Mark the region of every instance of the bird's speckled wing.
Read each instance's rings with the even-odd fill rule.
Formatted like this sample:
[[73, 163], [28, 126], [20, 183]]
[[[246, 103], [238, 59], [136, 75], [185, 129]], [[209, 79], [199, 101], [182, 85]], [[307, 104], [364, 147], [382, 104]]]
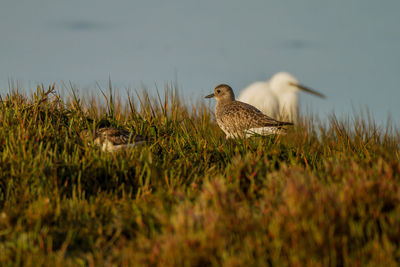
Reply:
[[114, 145], [119, 145], [126, 144], [129, 142], [130, 134], [128, 131], [120, 129], [108, 128], [100, 128], [96, 133], [96, 137], [101, 139], [102, 141], [106, 140], [110, 142]]
[[243, 131], [247, 129], [253, 128], [266, 127], [278, 127], [286, 125], [291, 125], [293, 123], [281, 122], [269, 117], [253, 106], [239, 101], [233, 101], [233, 102], [223, 106], [217, 110], [217, 118], [218, 124], [223, 124], [228, 127], [235, 131]]

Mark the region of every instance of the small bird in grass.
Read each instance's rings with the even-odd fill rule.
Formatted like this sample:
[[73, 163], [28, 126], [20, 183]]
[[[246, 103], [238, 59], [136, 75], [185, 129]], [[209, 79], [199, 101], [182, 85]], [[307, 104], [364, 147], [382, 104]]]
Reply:
[[111, 128], [101, 128], [95, 131], [89, 130], [83, 130], [80, 134], [83, 139], [92, 139], [94, 144], [97, 146], [101, 146], [101, 150], [108, 152], [114, 152], [122, 150], [142, 144], [146, 141], [142, 136], [134, 135], [126, 130]]
[[214, 93], [206, 96], [205, 98], [215, 98], [217, 102], [215, 111], [217, 123], [226, 135], [226, 138], [245, 137], [251, 136], [255, 134], [265, 135], [285, 133], [285, 129], [281, 126], [290, 125], [294, 123], [278, 121], [264, 114], [254, 106], [235, 100], [234, 92], [230, 86], [225, 84], [221, 84], [214, 89]]
[[297, 94], [300, 90], [325, 99], [324, 95], [310, 88], [300, 84], [297, 79], [287, 72], [278, 72], [267, 81], [254, 82], [244, 89], [243, 89], [238, 98], [238, 100], [252, 105], [261, 110], [266, 115], [278, 118], [287, 119], [290, 121], [296, 121], [297, 119], [299, 110], [298, 105], [298, 96]]

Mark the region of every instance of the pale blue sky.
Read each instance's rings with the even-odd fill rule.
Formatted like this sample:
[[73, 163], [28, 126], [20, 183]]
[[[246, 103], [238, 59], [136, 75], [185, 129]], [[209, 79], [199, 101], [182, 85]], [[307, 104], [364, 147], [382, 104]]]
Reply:
[[400, 126], [400, 82], [400, 1], [344, 0], [326, 2], [317, 0], [295, 1], [138, 1], [75, 0], [71, 1], [50, 0], [10, 1], [1, 0], [0, 17], [0, 92], [7, 91], [9, 78], [20, 81], [26, 89], [33, 88], [38, 83], [70, 81], [82, 88], [95, 90], [96, 81], [105, 86], [109, 74], [116, 88], [138, 88], [143, 83], [153, 89], [155, 83], [162, 86], [164, 82], [173, 81], [176, 73], [181, 90], [187, 98], [198, 99], [207, 94], [219, 83], [229, 83], [237, 93], [244, 87], [254, 81], [267, 79], [274, 73], [282, 70], [289, 71], [303, 83], [327, 95], [327, 99], [323, 100], [302, 94], [301, 99], [302, 108], [308, 107], [324, 116], [334, 110], [338, 115], [352, 113], [352, 107], [368, 107], [378, 121], [385, 121], [389, 112]]

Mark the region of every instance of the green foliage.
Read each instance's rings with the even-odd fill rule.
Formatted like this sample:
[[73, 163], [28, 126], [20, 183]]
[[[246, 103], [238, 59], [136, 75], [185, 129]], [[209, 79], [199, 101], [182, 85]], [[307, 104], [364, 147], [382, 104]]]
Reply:
[[[352, 119], [338, 119], [332, 116], [326, 126], [314, 117], [305, 118], [285, 136], [258, 137], [241, 140], [227, 140], [214, 121], [212, 112], [203, 101], [187, 107], [174, 88], [167, 86], [164, 93], [151, 97], [146, 91], [129, 94], [125, 102], [110, 89], [103, 102], [93, 97], [81, 98], [75, 89], [71, 89], [71, 96], [65, 99], [56, 94], [54, 85], [45, 90], [41, 85], [30, 97], [13, 90], [0, 100], [0, 265], [28, 265], [84, 266], [89, 265], [220, 266], [295, 265], [299, 266], [374, 265], [396, 266], [400, 264], [400, 188], [399, 133], [391, 127], [380, 128], [368, 117], [356, 116]], [[121, 127], [146, 137], [147, 144], [114, 154], [104, 152], [80, 139], [79, 132], [104, 126]]]

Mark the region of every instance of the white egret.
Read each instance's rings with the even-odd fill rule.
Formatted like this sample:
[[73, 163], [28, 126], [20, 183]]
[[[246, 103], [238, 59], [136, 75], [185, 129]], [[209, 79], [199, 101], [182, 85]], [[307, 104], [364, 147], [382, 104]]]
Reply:
[[243, 89], [238, 98], [238, 100], [252, 105], [259, 109], [265, 114], [274, 118], [285, 119], [292, 121], [296, 121], [298, 116], [298, 91], [302, 91], [310, 93], [322, 98], [324, 98], [324, 95], [314, 90], [300, 84], [297, 79], [287, 72], [278, 72], [270, 78], [270, 80], [263, 82], [254, 82], [244, 89]]

